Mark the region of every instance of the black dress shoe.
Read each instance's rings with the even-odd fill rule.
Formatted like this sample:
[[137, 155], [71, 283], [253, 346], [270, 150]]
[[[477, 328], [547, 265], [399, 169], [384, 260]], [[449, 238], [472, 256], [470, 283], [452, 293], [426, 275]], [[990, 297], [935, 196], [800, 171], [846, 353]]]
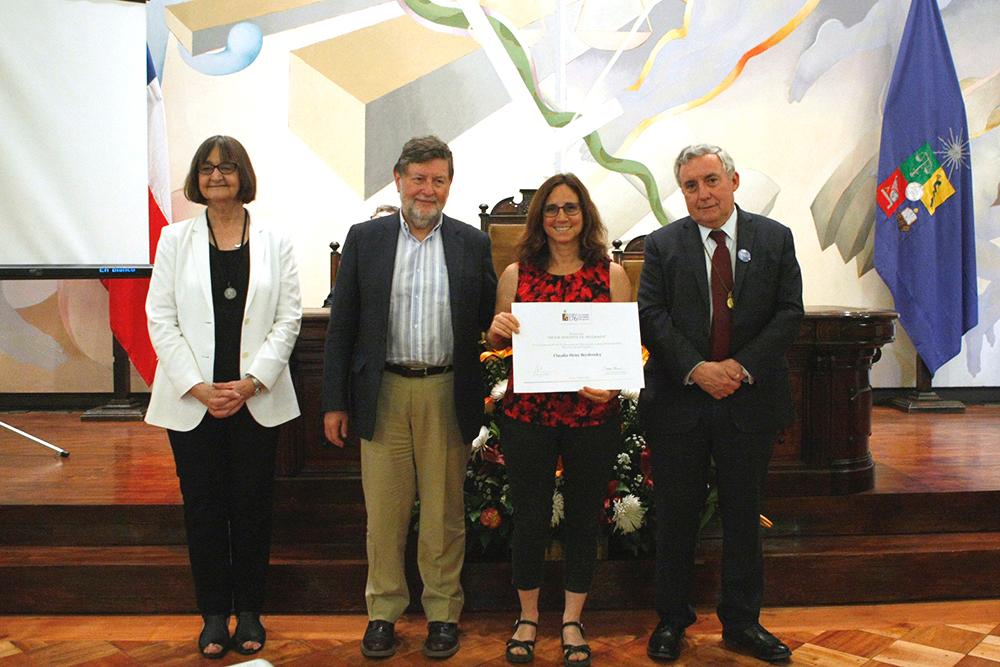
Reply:
[[361, 652], [365, 657], [374, 658], [391, 657], [396, 651], [397, 645], [393, 623], [383, 620], [371, 620], [368, 624], [361, 645]]
[[758, 659], [769, 662], [777, 662], [788, 660], [791, 656], [791, 650], [773, 635], [757, 623], [742, 630], [733, 632], [723, 631], [723, 638], [727, 648], [750, 655]]
[[435, 621], [428, 623], [428, 633], [423, 648], [423, 655], [432, 658], [447, 658], [455, 654], [459, 650], [458, 632], [458, 623], [452, 623]]
[[680, 656], [680, 646], [684, 633], [684, 629], [679, 629], [668, 623], [661, 621], [656, 627], [649, 638], [647, 646], [647, 656], [656, 661], [674, 661]]

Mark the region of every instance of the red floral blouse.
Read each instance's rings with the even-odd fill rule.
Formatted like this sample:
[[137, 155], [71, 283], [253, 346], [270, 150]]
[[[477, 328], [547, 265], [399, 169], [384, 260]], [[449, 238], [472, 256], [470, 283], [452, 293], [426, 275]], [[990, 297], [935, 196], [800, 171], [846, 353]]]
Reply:
[[[573, 392], [537, 393], [513, 393], [513, 371], [511, 371], [503, 410], [506, 416], [513, 419], [553, 427], [560, 426], [577, 427], [598, 426], [619, 412], [619, 401], [617, 397], [606, 403], [595, 403]], [[520, 302], [607, 302], [611, 301], [610, 286], [610, 259], [605, 257], [595, 264], [586, 264], [574, 273], [566, 275], [553, 275], [543, 269], [527, 263], [520, 263], [515, 301]]]

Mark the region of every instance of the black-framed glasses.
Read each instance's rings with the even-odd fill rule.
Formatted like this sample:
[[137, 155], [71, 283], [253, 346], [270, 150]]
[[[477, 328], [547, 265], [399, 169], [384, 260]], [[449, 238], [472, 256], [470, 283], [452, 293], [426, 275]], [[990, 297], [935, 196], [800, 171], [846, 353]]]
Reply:
[[545, 217], [552, 218], [557, 217], [560, 210], [561, 210], [568, 216], [573, 216], [578, 214], [582, 211], [579, 203], [573, 202], [568, 202], [561, 206], [553, 204], [546, 204], [543, 209], [543, 214]]
[[212, 164], [207, 162], [202, 164], [198, 167], [198, 173], [205, 176], [210, 176], [217, 169], [222, 175], [229, 175], [235, 173], [238, 167], [235, 162], [228, 161], [217, 164]]

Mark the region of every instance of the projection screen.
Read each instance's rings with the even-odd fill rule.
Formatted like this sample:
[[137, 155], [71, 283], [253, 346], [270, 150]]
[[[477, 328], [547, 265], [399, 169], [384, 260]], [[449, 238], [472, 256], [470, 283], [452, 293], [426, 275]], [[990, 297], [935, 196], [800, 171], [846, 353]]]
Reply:
[[0, 5], [0, 221], [0, 278], [66, 275], [108, 277], [108, 272], [130, 273], [150, 266], [147, 186], [145, 4], [120, 0], [1, 0]]

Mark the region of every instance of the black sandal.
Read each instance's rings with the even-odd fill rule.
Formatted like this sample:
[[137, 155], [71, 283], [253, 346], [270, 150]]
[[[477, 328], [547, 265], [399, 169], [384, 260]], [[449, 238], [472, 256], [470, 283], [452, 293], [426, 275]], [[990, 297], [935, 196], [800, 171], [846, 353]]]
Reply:
[[[266, 632], [260, 621], [260, 616], [259, 612], [239, 612], [237, 626], [233, 638], [234, 649], [239, 653], [243, 655], [251, 655], [257, 653], [263, 649], [266, 639]], [[248, 648], [243, 645], [248, 642], [256, 642], [260, 645], [255, 648]]]
[[[524, 664], [532, 662], [534, 655], [535, 640], [520, 640], [513, 638], [507, 639], [505, 654], [506, 659], [509, 663], [518, 664]], [[514, 623], [513, 630], [515, 633], [520, 625], [528, 625], [537, 628], [537, 623], [526, 619], [519, 619]], [[514, 653], [511, 649], [523, 649], [525, 653]]]
[[[564, 640], [562, 644], [563, 654], [563, 661], [564, 667], [590, 667], [592, 660], [592, 653], [591, 649], [587, 643], [576, 645], [567, 644]], [[562, 624], [563, 629], [570, 626], [577, 627], [582, 635], [584, 635], [584, 627], [580, 622], [574, 621], [569, 621]], [[570, 656], [575, 654], [584, 654], [585, 658], [581, 660], [571, 660]]]
[[[225, 655], [229, 647], [230, 638], [228, 628], [229, 616], [222, 614], [217, 615], [203, 615], [204, 626], [199, 636], [198, 643], [199, 651], [203, 657], [210, 659], [220, 659]], [[206, 650], [211, 643], [221, 646], [221, 650], [215, 653], [207, 653]]]

